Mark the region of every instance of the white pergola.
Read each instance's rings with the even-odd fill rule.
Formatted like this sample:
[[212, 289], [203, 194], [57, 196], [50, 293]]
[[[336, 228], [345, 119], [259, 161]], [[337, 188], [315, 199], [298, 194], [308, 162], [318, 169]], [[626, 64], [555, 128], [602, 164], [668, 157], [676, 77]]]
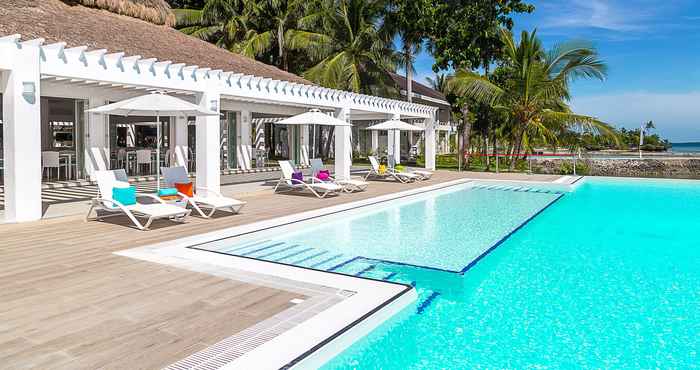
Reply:
[[[85, 99], [88, 104], [87, 109], [143, 94], [148, 91], [164, 91], [214, 111], [237, 111], [240, 135], [237, 145], [240, 168], [250, 168], [254, 138], [250, 138], [252, 119], [251, 112], [290, 115], [301, 113], [311, 108], [334, 111], [337, 118], [350, 122], [357, 120], [422, 119], [425, 134], [426, 168], [435, 169], [435, 125], [436, 107], [244, 74], [129, 55], [119, 52], [111, 53], [104, 49], [90, 50], [87, 46], [67, 47], [65, 43], [45, 44], [44, 39], [22, 40], [20, 35], [0, 36], [0, 90], [3, 94], [4, 142], [5, 220], [17, 222], [35, 220], [41, 218], [41, 119], [40, 96], [46, 96]], [[218, 190], [220, 179], [220, 117], [197, 117], [196, 132], [197, 183]], [[348, 177], [351, 163], [350, 127], [338, 127], [335, 131], [335, 170], [338, 177]], [[90, 130], [84, 137], [86, 153], [92, 155], [91, 148], [103, 148], [108, 146], [107, 118], [101, 115], [85, 113], [85, 119]], [[175, 140], [171, 143], [179, 154], [178, 160], [187, 155], [187, 129], [185, 124], [176, 124]], [[88, 172], [110, 165], [97, 158], [91, 158], [85, 163]], [[302, 138], [303, 145], [308, 145], [308, 138]], [[174, 117], [185, 121], [188, 117]]]

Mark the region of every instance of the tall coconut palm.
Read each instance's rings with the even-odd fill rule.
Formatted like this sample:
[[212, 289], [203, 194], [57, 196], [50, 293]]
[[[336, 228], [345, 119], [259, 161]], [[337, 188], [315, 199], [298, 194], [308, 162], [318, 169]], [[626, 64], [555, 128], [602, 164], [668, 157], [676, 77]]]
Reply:
[[[512, 144], [511, 149], [514, 156], [533, 138], [539, 138], [552, 142], [556, 141], [556, 131], [563, 129], [573, 129], [579, 131], [593, 132], [614, 136], [614, 130], [607, 124], [593, 117], [573, 113], [567, 104], [570, 99], [569, 83], [577, 78], [591, 78], [604, 80], [606, 76], [606, 65], [598, 57], [597, 51], [587, 43], [573, 42], [562, 44], [546, 52], [534, 31], [530, 33], [523, 31], [520, 42], [516, 44], [512, 33], [502, 29], [500, 36], [504, 46], [506, 78], [499, 85], [472, 71], [463, 69], [458, 70], [450, 83], [455, 92], [462, 94], [482, 103], [490, 104], [496, 109], [505, 111], [513, 127], [510, 133]], [[511, 161], [512, 169], [516, 161]]]
[[222, 48], [231, 49], [243, 40], [248, 31], [248, 22], [252, 1], [236, 0], [207, 0], [202, 9], [195, 9], [191, 8], [181, 9], [172, 9], [177, 18], [177, 22], [175, 28], [186, 34], [211, 42]]
[[435, 78], [427, 77], [426, 79], [432, 89], [440, 92], [444, 95], [448, 95], [449, 91], [448, 81], [451, 76], [446, 74], [435, 74]]
[[374, 94], [394, 94], [391, 78], [387, 72], [394, 70], [397, 63], [396, 55], [392, 49], [390, 40], [383, 38], [379, 30], [382, 26], [382, 13], [384, 9], [384, 2], [380, 0], [320, 0], [319, 7], [301, 20], [308, 29], [319, 26], [329, 38], [324, 44], [318, 43], [314, 48], [321, 61], [303, 73], [304, 77], [327, 87]]
[[285, 70], [289, 70], [289, 52], [293, 50], [305, 50], [312, 53], [320, 44], [326, 45], [329, 41], [329, 37], [325, 34], [306, 30], [300, 28], [299, 19], [305, 14], [310, 3], [308, 0], [263, 0], [255, 2], [255, 6], [250, 6], [251, 12], [249, 19], [250, 24], [243, 41], [237, 44], [235, 50], [247, 56], [261, 58], [267, 53], [275, 51], [270, 62]]
[[232, 51], [273, 64], [284, 70], [289, 70], [289, 52], [295, 50], [313, 50], [315, 44], [327, 42], [327, 35], [300, 29], [298, 21], [305, 13], [309, 2], [305, 0], [208, 0], [202, 9], [174, 9], [178, 21], [176, 27], [183, 32], [200, 38]]
[[403, 34], [401, 40], [402, 44], [400, 52], [399, 63], [400, 67], [404, 68], [407, 83], [406, 86], [406, 99], [408, 102], [412, 102], [412, 83], [415, 72], [414, 64], [416, 55], [420, 53], [422, 49], [422, 42], [419, 40], [411, 40]]
[[404, 68], [407, 82], [406, 91], [406, 95], [407, 101], [412, 102], [412, 84], [413, 76], [415, 72], [414, 67], [415, 57], [421, 52], [428, 33], [429, 13], [432, 8], [432, 3], [426, 0], [413, 0], [409, 1], [401, 0], [387, 0], [385, 7], [384, 25], [383, 30], [389, 38], [393, 39], [397, 35], [401, 44], [397, 51], [400, 56], [399, 61], [399, 66]]

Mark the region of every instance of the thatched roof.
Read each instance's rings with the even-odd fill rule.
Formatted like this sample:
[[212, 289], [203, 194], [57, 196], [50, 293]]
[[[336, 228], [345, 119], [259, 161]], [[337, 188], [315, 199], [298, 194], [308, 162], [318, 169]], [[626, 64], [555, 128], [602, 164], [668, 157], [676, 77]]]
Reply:
[[[47, 43], [66, 42], [68, 47], [87, 45], [91, 49], [106, 49], [110, 52], [123, 52], [127, 55], [139, 55], [145, 58], [156, 58], [160, 60], [234, 72], [306, 84], [313, 84], [298, 76], [243, 56], [229, 52], [199, 39], [188, 36], [168, 26], [161, 26], [138, 19], [113, 13], [109, 11], [68, 3], [58, 0], [2, 0], [3, 4], [0, 8], [0, 36], [15, 34], [21, 34], [23, 39], [44, 38]], [[145, 3], [147, 0], [131, 0]]]
[[[413, 93], [414, 93], [430, 97], [436, 99], [447, 101], [446, 97], [440, 92], [433, 89], [414, 80], [412, 83], [412, 89]], [[407, 80], [404, 76], [394, 73], [390, 73], [391, 77], [400, 90], [406, 90], [407, 86]]]
[[111, 12], [136, 18], [148, 21], [155, 24], [162, 25], [174, 26], [176, 22], [176, 18], [166, 0], [63, 0], [67, 4], [78, 3], [87, 6], [107, 10]]

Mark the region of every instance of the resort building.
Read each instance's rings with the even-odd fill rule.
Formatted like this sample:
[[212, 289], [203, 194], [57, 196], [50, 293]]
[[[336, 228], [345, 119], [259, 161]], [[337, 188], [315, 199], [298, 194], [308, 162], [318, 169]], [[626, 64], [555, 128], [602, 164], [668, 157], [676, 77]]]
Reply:
[[[438, 109], [436, 117], [436, 142], [438, 154], [446, 154], [450, 153], [450, 143], [456, 145], [457, 123], [452, 120], [451, 106], [446, 97], [443, 93], [416, 81], [412, 80], [411, 102], [435, 107]], [[395, 73], [391, 73], [391, 77], [395, 83], [403, 100], [407, 100], [407, 81], [406, 77]], [[416, 133], [402, 133], [402, 136], [410, 137], [413, 136], [411, 144], [421, 139]]]
[[[324, 88], [297, 76], [185, 35], [170, 27], [174, 19], [166, 3], [157, 1], [149, 8], [139, 5], [106, 10], [79, 5], [74, 1], [46, 0], [10, 0], [0, 10], [0, 92], [2, 96], [1, 165], [5, 222], [22, 222], [42, 218], [42, 185], [49, 181], [85, 183], [96, 170], [123, 168], [131, 175], [153, 175], [159, 166], [182, 165], [195, 172], [198, 185], [218, 190], [222, 170], [250, 171], [268, 165], [270, 159], [287, 158], [299, 165], [307, 165], [310, 157], [316, 157], [324, 141], [334, 155], [336, 177], [349, 177], [353, 151], [378, 153], [384, 151], [398, 161], [420, 151], [427, 169], [434, 169], [436, 152], [447, 150], [451, 128], [448, 105], [442, 95], [414, 82], [414, 103]], [[161, 135], [157, 137], [153, 118], [133, 116], [106, 116], [85, 112], [91, 108], [156, 91], [164, 92], [221, 113], [221, 117], [163, 117]], [[273, 124], [280, 119], [310, 110], [319, 109], [356, 125], [323, 130], [311, 126], [289, 127]], [[363, 125], [389, 119], [401, 119], [424, 128], [422, 133], [396, 135], [363, 130]], [[156, 143], [161, 143], [161, 163], [154, 163]]]

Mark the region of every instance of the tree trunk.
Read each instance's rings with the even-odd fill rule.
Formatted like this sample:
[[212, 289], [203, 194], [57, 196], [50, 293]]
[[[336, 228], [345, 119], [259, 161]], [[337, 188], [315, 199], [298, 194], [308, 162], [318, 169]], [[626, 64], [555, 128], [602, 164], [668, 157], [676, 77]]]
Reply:
[[[497, 157], [498, 153], [498, 149], [497, 136], [495, 131], [493, 134], [493, 143], [492, 152], [494, 156], [494, 161], [496, 161], [500, 160]], [[499, 162], [495, 162], [497, 163]]]
[[525, 133], [525, 129], [522, 129], [517, 135], [517, 141], [514, 146], [514, 150], [512, 158], [512, 161], [510, 165], [510, 171], [514, 170], [515, 165], [519, 155], [522, 148], [522, 144]]
[[471, 125], [468, 120], [468, 107], [466, 103], [462, 106], [462, 118], [463, 122], [462, 135], [462, 149], [460, 155], [464, 158], [464, 162], [465, 168], [468, 164], [468, 155], [470, 148], [470, 143]]
[[412, 73], [411, 52], [410, 47], [404, 46], [404, 53], [406, 73], [406, 93], [408, 102], [412, 102]]
[[486, 171], [490, 170], [490, 158], [488, 155], [488, 145], [489, 141], [488, 134], [488, 127], [483, 137], [483, 151], [485, 159], [486, 165]]
[[288, 64], [286, 52], [284, 42], [284, 28], [282, 23], [280, 22], [278, 26], [277, 34], [278, 40], [278, 46], [279, 50], [278, 52], [281, 64], [283, 70], [288, 71]]

